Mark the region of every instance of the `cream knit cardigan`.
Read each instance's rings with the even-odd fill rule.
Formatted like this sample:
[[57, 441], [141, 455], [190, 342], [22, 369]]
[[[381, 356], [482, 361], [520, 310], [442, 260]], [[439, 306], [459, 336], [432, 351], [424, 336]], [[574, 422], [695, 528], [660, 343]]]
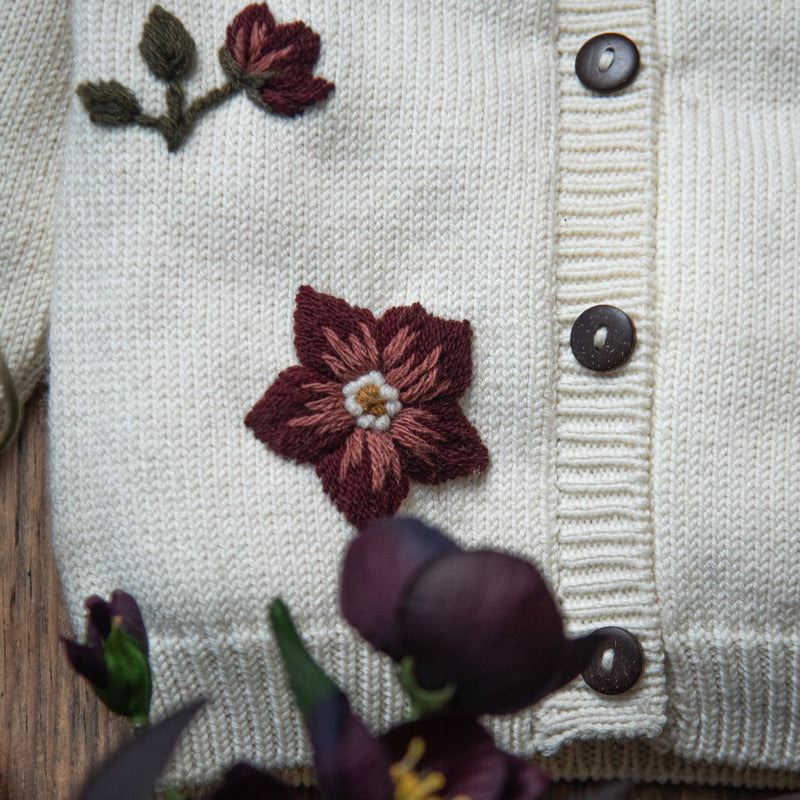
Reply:
[[[151, 0], [74, 0], [68, 17], [60, 1], [48, 13], [16, 7], [2, 37], [19, 61], [2, 99], [4, 219], [2, 342], [22, 388], [38, 376], [51, 259], [50, 408], [54, 542], [75, 629], [83, 630], [83, 597], [122, 588], [139, 598], [151, 637], [157, 715], [200, 694], [214, 701], [182, 745], [171, 777], [190, 782], [206, 780], [239, 758], [271, 767], [308, 763], [309, 751], [267, 626], [266, 603], [278, 593], [287, 601], [315, 655], [349, 693], [354, 708], [378, 729], [401, 716], [403, 702], [390, 666], [349, 630], [337, 612], [337, 572], [352, 528], [330, 502], [313, 470], [265, 449], [242, 421], [280, 371], [295, 363], [292, 323], [295, 293], [302, 283], [376, 312], [417, 301], [436, 316], [472, 322], [474, 377], [460, 404], [490, 451], [486, 473], [431, 487], [414, 484], [400, 512], [424, 517], [467, 545], [497, 547], [530, 557], [545, 569], [574, 633], [614, 624], [638, 635], [647, 658], [642, 679], [630, 693], [599, 696], [579, 679], [532, 711], [492, 723], [501, 743], [521, 753], [555, 754], [547, 766], [555, 776], [632, 776], [800, 785], [800, 746], [800, 368], [800, 5], [791, 0], [271, 0], [278, 22], [302, 19], [322, 36], [322, 54], [314, 72], [337, 84], [329, 100], [293, 120], [265, 114], [240, 94], [207, 116], [175, 155], [153, 131], [95, 127], [72, 92], [80, 81], [114, 78], [136, 89], [144, 106], [161, 109], [164, 88], [149, 74], [136, 46]], [[568, 347], [571, 324], [583, 310], [600, 302], [620, 306], [636, 323], [638, 342], [630, 362], [608, 375], [581, 368]], [[631, 86], [608, 97], [589, 92], [575, 78], [574, 54], [589, 37], [607, 31], [622, 32], [638, 44], [642, 67]], [[191, 96], [222, 82], [216, 52], [243, 0], [168, 0], [199, 46]], [[55, 216], [51, 199], [61, 163]]]

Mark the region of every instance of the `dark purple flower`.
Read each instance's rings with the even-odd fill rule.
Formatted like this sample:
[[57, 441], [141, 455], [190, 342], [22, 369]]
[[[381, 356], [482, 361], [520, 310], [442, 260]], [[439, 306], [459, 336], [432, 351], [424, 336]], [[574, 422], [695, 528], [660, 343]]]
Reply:
[[96, 694], [112, 711], [129, 718], [135, 726], [148, 720], [152, 691], [151, 676], [148, 658], [149, 647], [145, 626], [137, 603], [129, 593], [118, 590], [113, 592], [109, 602], [94, 594], [84, 602], [88, 611], [86, 641], [82, 644], [70, 639], [63, 639], [69, 661], [75, 670], [88, 680]]
[[604, 639], [592, 633], [572, 640], [565, 637], [561, 615], [541, 573], [532, 563], [505, 553], [485, 550], [465, 551], [438, 531], [414, 519], [390, 518], [369, 522], [352, 542], [344, 559], [340, 595], [342, 614], [371, 644], [399, 661], [413, 657], [415, 676], [422, 689], [433, 690], [456, 684], [450, 708], [470, 715], [510, 713], [531, 705], [570, 681], [580, 673]]
[[247, 90], [251, 98], [275, 113], [286, 116], [302, 114], [306, 107], [325, 99], [334, 86], [323, 78], [313, 76], [312, 71], [320, 53], [320, 36], [301, 21], [277, 25], [266, 3], [249, 5], [235, 17], [233, 23], [228, 26], [225, 45], [220, 52], [221, 64], [235, 85]]
[[[492, 738], [477, 722], [461, 717], [430, 717], [395, 727], [382, 736], [374, 737], [351, 711], [343, 694], [335, 692], [316, 705], [306, 721], [314, 751], [314, 761], [318, 784], [325, 800], [408, 800], [422, 798], [467, 796], [472, 800], [536, 800], [546, 789], [550, 781], [538, 767], [497, 748]], [[299, 800], [300, 793], [277, 782], [274, 778], [247, 765], [237, 765], [227, 775], [224, 783], [210, 800]]]
[[288, 786], [270, 775], [244, 763], [240, 763], [233, 766], [224, 777], [223, 782], [211, 796], [208, 800], [304, 800], [308, 794], [301, 790]]
[[[352, 713], [346, 697], [310, 656], [294, 625], [287, 608], [278, 598], [270, 606], [271, 621], [289, 679], [289, 683], [305, 722], [313, 750], [317, 781], [326, 800], [429, 800], [439, 796], [454, 797], [466, 795], [472, 800], [534, 800], [544, 791], [549, 781], [538, 768], [499, 750], [488, 733], [474, 721], [465, 717], [430, 717], [393, 728], [382, 737], [374, 737], [359, 718]], [[273, 798], [274, 785], [264, 779], [262, 798]], [[234, 794], [223, 794], [215, 800], [233, 800]], [[293, 800], [287, 796], [275, 793], [276, 800]], [[248, 771], [248, 781], [257, 779]]]

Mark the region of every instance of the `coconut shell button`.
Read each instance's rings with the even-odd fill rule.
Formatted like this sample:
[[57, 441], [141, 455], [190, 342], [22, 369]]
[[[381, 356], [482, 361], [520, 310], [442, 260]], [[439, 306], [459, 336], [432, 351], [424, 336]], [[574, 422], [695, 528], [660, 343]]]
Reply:
[[594, 690], [601, 694], [612, 695], [620, 694], [629, 690], [637, 683], [643, 670], [644, 659], [642, 649], [637, 637], [625, 629], [616, 627], [599, 628], [595, 633], [607, 636], [607, 642], [598, 649], [590, 663], [581, 674], [585, 682]]
[[605, 33], [588, 40], [580, 49], [575, 60], [575, 68], [577, 76], [586, 87], [598, 93], [609, 93], [622, 89], [632, 81], [638, 70], [640, 58], [638, 49], [632, 40], [618, 33]]
[[630, 357], [636, 342], [635, 328], [630, 318], [619, 308], [608, 305], [598, 305], [588, 309], [579, 316], [572, 327], [570, 343], [573, 354], [580, 364], [591, 370], [604, 371], [616, 369], [625, 363]]

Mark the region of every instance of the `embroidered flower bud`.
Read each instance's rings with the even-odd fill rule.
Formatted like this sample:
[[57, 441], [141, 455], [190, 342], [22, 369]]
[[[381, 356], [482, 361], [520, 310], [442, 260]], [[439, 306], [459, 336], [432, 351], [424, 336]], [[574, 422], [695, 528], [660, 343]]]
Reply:
[[115, 80], [95, 82], [84, 82], [77, 87], [76, 92], [93, 123], [108, 126], [120, 126], [130, 124], [141, 114], [141, 108], [138, 101], [131, 91]]
[[266, 3], [249, 5], [236, 16], [233, 22], [227, 29], [226, 43], [219, 53], [220, 63], [233, 84], [245, 91], [254, 102], [272, 112], [289, 117], [302, 114], [306, 107], [326, 98], [334, 86], [322, 78], [312, 76], [312, 70], [318, 59], [320, 50], [320, 36], [301, 21], [277, 25]]
[[580, 673], [606, 638], [592, 633], [575, 639], [566, 638], [560, 612], [539, 570], [531, 562], [502, 552], [464, 550], [435, 529], [413, 519], [394, 518], [373, 521], [362, 528], [349, 547], [344, 560], [340, 594], [343, 616], [377, 649], [386, 652], [407, 669], [411, 662], [417, 687], [428, 692], [454, 687], [449, 707], [472, 716], [510, 713], [531, 705], [565, 685]]
[[140, 52], [153, 74], [166, 81], [177, 81], [187, 77], [194, 67], [196, 59], [196, 44], [180, 20], [157, 4], [152, 9], [144, 26], [142, 38], [139, 44]]
[[118, 589], [112, 594], [109, 603], [95, 594], [84, 602], [88, 612], [86, 639], [84, 645], [72, 640], [63, 639], [70, 663], [77, 672], [87, 679], [97, 695], [111, 711], [129, 719], [135, 727], [148, 722], [152, 690], [151, 674], [148, 656], [149, 649], [146, 631], [138, 606], [132, 596]]

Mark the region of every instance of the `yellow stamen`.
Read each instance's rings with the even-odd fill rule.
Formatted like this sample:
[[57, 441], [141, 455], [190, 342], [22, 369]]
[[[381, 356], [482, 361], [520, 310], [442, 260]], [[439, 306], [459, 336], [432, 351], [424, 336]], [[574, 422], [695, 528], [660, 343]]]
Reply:
[[[418, 772], [417, 767], [425, 752], [425, 741], [420, 737], [413, 737], [410, 741], [405, 755], [401, 760], [390, 766], [390, 776], [395, 788], [394, 795], [395, 800], [443, 800], [437, 793], [446, 786], [446, 779], [442, 772]], [[470, 800], [462, 795], [458, 800]]]
[[360, 388], [356, 394], [355, 399], [362, 408], [364, 412], [375, 417], [381, 417], [387, 413], [386, 402], [380, 392], [380, 388], [373, 384], [369, 384]]

